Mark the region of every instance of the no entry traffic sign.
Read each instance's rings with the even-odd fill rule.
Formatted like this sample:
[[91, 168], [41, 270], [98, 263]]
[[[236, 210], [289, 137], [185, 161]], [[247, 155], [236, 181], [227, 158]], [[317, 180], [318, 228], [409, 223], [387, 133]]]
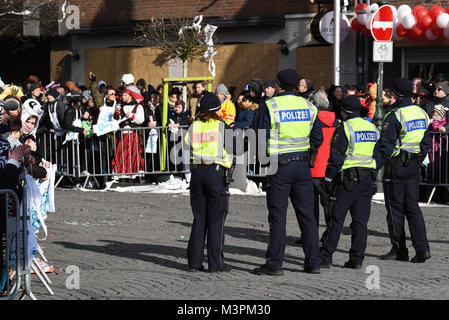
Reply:
[[377, 10], [374, 14], [371, 24], [371, 31], [373, 36], [375, 40], [380, 41], [390, 41], [392, 37], [393, 33], [394, 12], [392, 7], [388, 5], [384, 5]]

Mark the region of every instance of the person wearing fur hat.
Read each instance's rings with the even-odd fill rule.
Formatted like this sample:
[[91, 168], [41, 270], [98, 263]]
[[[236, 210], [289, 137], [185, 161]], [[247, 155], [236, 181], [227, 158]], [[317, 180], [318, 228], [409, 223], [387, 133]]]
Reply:
[[[432, 114], [435, 105], [440, 104], [444, 106], [445, 108], [449, 108], [449, 85], [444, 82], [440, 82], [435, 85], [433, 94], [434, 98], [433, 101], [427, 103], [424, 107], [430, 118]], [[447, 133], [448, 130], [449, 132], [449, 123], [447, 123], [444, 127]], [[449, 117], [449, 111], [447, 112], [446, 113], [446, 117]]]
[[[390, 251], [380, 257], [384, 260], [393, 260], [408, 261], [409, 256], [406, 244], [406, 238], [403, 218], [407, 218], [413, 246], [416, 254], [410, 261], [418, 264], [424, 262], [431, 257], [429, 244], [427, 238], [425, 222], [420, 208], [418, 204], [419, 196], [420, 168], [422, 162], [431, 146], [429, 130], [429, 117], [425, 110], [418, 106], [413, 104], [411, 99], [412, 93], [412, 84], [410, 80], [404, 78], [395, 80], [392, 91], [396, 101], [391, 107], [391, 111], [385, 116], [384, 125], [379, 143], [379, 148], [385, 168], [384, 177], [384, 192], [386, 197], [387, 223], [392, 247]], [[437, 86], [436, 90], [442, 86]]]
[[225, 264], [223, 252], [224, 240], [224, 225], [228, 209], [228, 191], [224, 179], [226, 170], [232, 166], [232, 155], [234, 150], [228, 150], [229, 144], [225, 142], [225, 129], [229, 128], [222, 119], [220, 112], [222, 104], [218, 97], [212, 93], [206, 92], [200, 101], [199, 114], [190, 126], [185, 138], [190, 150], [190, 168], [191, 172], [190, 191], [190, 199], [193, 215], [192, 227], [187, 249], [188, 267], [190, 272], [204, 271], [203, 261], [205, 242], [207, 237], [208, 272], [231, 272], [231, 267]]
[[47, 102], [44, 108], [44, 112], [39, 122], [38, 129], [39, 132], [52, 132], [59, 131], [63, 130], [63, 126], [65, 113], [68, 107], [64, 102], [64, 98], [60, 92], [56, 88], [52, 88], [46, 93], [47, 98]]
[[242, 129], [248, 128], [251, 126], [254, 116], [255, 111], [260, 107], [255, 101], [254, 97], [249, 94], [244, 94], [238, 101], [238, 105], [240, 110], [237, 117], [236, 121], [229, 126], [235, 129], [239, 128]]

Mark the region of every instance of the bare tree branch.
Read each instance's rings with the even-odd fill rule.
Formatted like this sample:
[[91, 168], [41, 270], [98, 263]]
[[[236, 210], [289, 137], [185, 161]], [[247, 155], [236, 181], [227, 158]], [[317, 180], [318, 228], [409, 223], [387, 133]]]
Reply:
[[184, 62], [190, 62], [194, 59], [203, 55], [207, 48], [207, 47], [204, 43], [204, 34], [195, 29], [184, 29], [181, 35], [179, 34], [179, 30], [184, 27], [192, 25], [193, 18], [185, 18], [157, 19], [152, 19], [149, 23], [145, 23], [137, 25], [134, 30], [136, 39], [151, 46], [153, 46], [159, 49], [169, 57], [169, 59], [179, 58]]

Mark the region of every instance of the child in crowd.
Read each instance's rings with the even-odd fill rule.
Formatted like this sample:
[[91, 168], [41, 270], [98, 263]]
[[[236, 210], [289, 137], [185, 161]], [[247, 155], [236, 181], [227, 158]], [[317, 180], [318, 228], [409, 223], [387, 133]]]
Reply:
[[[189, 168], [189, 162], [188, 153], [179, 146], [183, 144], [176, 143], [183, 139], [187, 131], [187, 127], [181, 129], [181, 132], [179, 132], [179, 126], [188, 126], [190, 123], [190, 115], [185, 109], [185, 105], [184, 101], [177, 100], [174, 105], [173, 110], [169, 112], [168, 121], [168, 125], [169, 129], [173, 135], [177, 135], [176, 141], [170, 139], [169, 145], [170, 157], [182, 157], [183, 161], [183, 170], [188, 172]], [[176, 166], [175, 168], [176, 159], [171, 159], [170, 164], [170, 170], [181, 170]], [[189, 172], [184, 175], [188, 184], [190, 182], [190, 174]]]
[[22, 124], [20, 119], [15, 118], [11, 120], [10, 125], [10, 129], [11, 129], [7, 137], [8, 142], [10, 143], [11, 149], [15, 147], [15, 146], [19, 146], [23, 144], [19, 141], [20, 135], [20, 131], [22, 127]]
[[[439, 173], [440, 169], [445, 171], [445, 166], [440, 166], [440, 160], [445, 163], [447, 155], [441, 151], [442, 145], [444, 150], [446, 135], [431, 134], [431, 142], [432, 148], [430, 149], [428, 154], [429, 158], [429, 173], [430, 177], [434, 177], [435, 179], [439, 179], [440, 174]], [[433, 109], [430, 127], [430, 132], [446, 132], [445, 126], [447, 123], [446, 114], [447, 108], [440, 104], [436, 104]]]

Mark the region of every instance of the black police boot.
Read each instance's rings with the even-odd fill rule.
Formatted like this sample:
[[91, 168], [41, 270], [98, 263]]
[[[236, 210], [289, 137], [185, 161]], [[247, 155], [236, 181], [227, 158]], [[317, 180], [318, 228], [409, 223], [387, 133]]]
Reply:
[[232, 267], [228, 265], [224, 265], [222, 269], [221, 268], [221, 272], [230, 272], [232, 269]]
[[344, 268], [360, 269], [362, 268], [362, 264], [354, 263], [354, 262], [350, 260], [344, 263]]
[[320, 274], [320, 267], [305, 267], [304, 270], [305, 273], [316, 274]]
[[431, 256], [430, 252], [425, 252], [421, 254], [416, 254], [410, 261], [413, 263], [422, 263], [424, 262], [431, 257]]
[[189, 267], [188, 270], [190, 272], [195, 272], [204, 271], [204, 266], [200, 266], [202, 267], [196, 267], [198, 268], [193, 267]]
[[257, 275], [265, 275], [278, 276], [282, 276], [283, 274], [283, 270], [273, 270], [269, 268], [265, 265], [260, 266], [262, 267], [256, 268], [254, 269], [253, 273]]
[[408, 253], [397, 254], [395, 250], [393, 249], [388, 253], [380, 256], [381, 261], [382, 260], [395, 260], [404, 261], [408, 261], [409, 259]]

